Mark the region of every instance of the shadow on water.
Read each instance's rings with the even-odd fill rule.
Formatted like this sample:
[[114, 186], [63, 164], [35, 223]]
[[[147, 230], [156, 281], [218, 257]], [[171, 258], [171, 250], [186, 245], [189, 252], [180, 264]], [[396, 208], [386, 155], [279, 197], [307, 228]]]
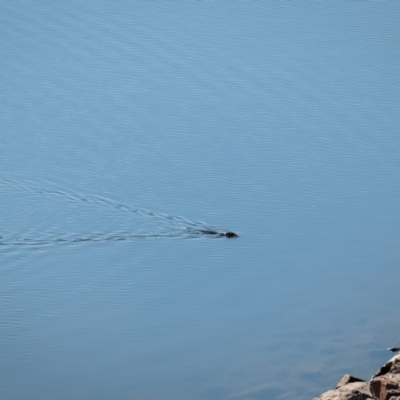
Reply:
[[8, 179], [0, 179], [0, 187], [22, 191], [28, 194], [46, 196], [53, 196], [77, 204], [81, 203], [93, 207], [100, 207], [105, 208], [109, 211], [125, 214], [124, 218], [128, 217], [132, 219], [139, 217], [151, 220], [156, 223], [157, 229], [154, 231], [142, 232], [126, 231], [107, 233], [61, 234], [37, 234], [28, 236], [23, 234], [0, 235], [0, 245], [13, 246], [43, 246], [89, 242], [109, 242], [132, 241], [148, 239], [192, 239], [204, 237], [211, 238], [235, 238], [239, 236], [235, 233], [230, 231], [224, 231], [210, 226], [202, 222], [189, 220], [183, 217], [160, 213], [155, 212], [139, 208], [134, 208], [100, 196], [77, 194], [60, 190], [44, 189], [34, 186], [34, 185]]

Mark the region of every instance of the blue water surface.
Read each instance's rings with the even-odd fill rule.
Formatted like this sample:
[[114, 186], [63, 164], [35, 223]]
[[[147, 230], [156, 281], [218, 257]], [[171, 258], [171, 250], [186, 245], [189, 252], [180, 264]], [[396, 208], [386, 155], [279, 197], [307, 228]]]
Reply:
[[[218, 400], [307, 400], [334, 386], [345, 372], [367, 379], [389, 356], [384, 348], [399, 345], [400, 177], [399, 107], [400, 103], [399, 3], [390, 1], [139, 1], [107, 0], [67, 1], [21, 0], [0, 3], [0, 118], [1, 126], [0, 169], [0, 399], [85, 400], [131, 399]], [[235, 240], [200, 233], [203, 229], [233, 230], [241, 236]]]

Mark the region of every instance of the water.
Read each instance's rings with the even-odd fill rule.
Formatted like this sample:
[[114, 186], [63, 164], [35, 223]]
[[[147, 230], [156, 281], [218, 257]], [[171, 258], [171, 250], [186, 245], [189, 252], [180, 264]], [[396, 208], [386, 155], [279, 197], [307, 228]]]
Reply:
[[[390, 356], [384, 348], [399, 344], [398, 304], [399, 248], [400, 142], [397, 135], [399, 94], [398, 5], [393, 2], [225, 2], [221, 1], [157, 2], [63, 2], [25, 1], [2, 3], [0, 89], [2, 140], [0, 151], [0, 297], [0, 397], [6, 399], [226, 399], [308, 399], [333, 386], [345, 372], [367, 378]], [[232, 240], [199, 233], [203, 228], [237, 232], [241, 237]]]

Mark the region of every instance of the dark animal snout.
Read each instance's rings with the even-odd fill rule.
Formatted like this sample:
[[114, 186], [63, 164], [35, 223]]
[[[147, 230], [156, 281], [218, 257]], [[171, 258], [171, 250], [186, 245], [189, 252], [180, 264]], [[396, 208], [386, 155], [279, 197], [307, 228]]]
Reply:
[[239, 236], [235, 233], [230, 231], [224, 232], [217, 231], [209, 229], [210, 230], [207, 229], [199, 231], [201, 232], [201, 233], [209, 235], [213, 235], [221, 237], [233, 238], [237, 238]]
[[239, 236], [236, 233], [232, 232], [224, 232], [226, 233], [222, 234], [228, 238], [236, 238]]

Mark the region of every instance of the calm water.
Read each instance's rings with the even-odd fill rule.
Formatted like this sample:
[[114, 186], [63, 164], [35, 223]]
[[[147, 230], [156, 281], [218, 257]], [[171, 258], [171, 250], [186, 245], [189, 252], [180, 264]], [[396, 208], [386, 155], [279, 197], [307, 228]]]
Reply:
[[[399, 344], [399, 307], [400, 145], [399, 135], [400, 65], [398, 16], [400, 5], [396, 2], [129, 1], [22, 1], [1, 3], [0, 85], [1, 123], [0, 170], [0, 398], [5, 399], [83, 400], [104, 399], [306, 400], [333, 386], [345, 372], [367, 378], [389, 357], [384, 348]], [[232, 240], [197, 234], [203, 227], [237, 231], [241, 238]]]

